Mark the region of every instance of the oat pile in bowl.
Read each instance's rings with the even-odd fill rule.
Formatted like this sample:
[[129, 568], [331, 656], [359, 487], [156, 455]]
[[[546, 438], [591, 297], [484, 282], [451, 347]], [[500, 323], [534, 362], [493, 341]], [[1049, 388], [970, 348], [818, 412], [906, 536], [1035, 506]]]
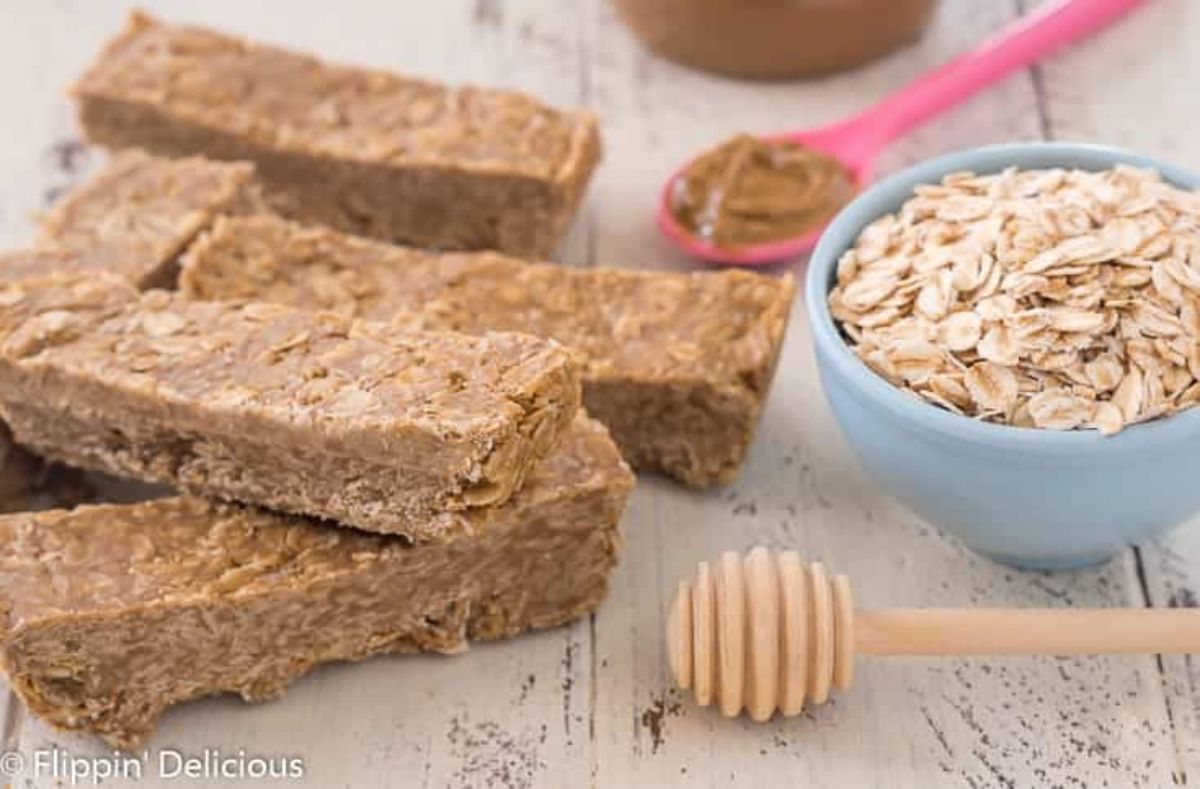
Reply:
[[999, 424], [1056, 429], [1094, 428], [1111, 435], [1127, 425], [1177, 413], [1200, 400], [1200, 195], [1168, 185], [1154, 171], [1121, 166], [1103, 171], [1009, 169], [996, 175], [950, 174], [938, 185], [921, 185], [897, 213], [873, 221], [839, 260], [836, 285], [829, 295], [829, 307], [856, 355], [895, 386], [956, 413]]

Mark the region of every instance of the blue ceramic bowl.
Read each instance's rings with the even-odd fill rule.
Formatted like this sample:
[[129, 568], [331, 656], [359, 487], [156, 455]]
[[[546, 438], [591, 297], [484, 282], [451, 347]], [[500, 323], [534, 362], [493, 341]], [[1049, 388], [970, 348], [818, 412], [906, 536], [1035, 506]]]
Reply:
[[1135, 426], [1107, 438], [1093, 431], [1053, 431], [988, 424], [942, 410], [896, 388], [870, 370], [849, 349], [828, 310], [826, 297], [834, 282], [837, 260], [869, 222], [900, 207], [918, 184], [933, 183], [952, 171], [996, 172], [1013, 165], [1025, 169], [1061, 166], [1099, 171], [1123, 163], [1154, 168], [1177, 186], [1200, 187], [1199, 176], [1167, 163], [1113, 148], [1082, 144], [1032, 143], [983, 147], [941, 157], [903, 171], [868, 189], [834, 219], [815, 250], [807, 273], [806, 299], [821, 382], [840, 428], [869, 475], [885, 490], [927, 521], [962, 539], [968, 546], [1003, 562], [1026, 568], [1055, 569], [1086, 565], [1106, 559], [1127, 545], [1185, 521], [1200, 510], [1200, 408]]

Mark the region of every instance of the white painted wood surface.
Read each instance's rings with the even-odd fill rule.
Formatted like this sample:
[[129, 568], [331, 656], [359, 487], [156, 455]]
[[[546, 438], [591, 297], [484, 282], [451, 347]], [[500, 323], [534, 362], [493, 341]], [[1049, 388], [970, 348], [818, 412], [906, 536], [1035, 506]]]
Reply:
[[[184, 705], [165, 716], [151, 749], [302, 756], [313, 786], [614, 786], [723, 785], [861, 787], [1169, 786], [1195, 782], [1200, 771], [1200, 662], [1146, 657], [1055, 659], [861, 661], [854, 690], [804, 717], [762, 725], [720, 719], [668, 690], [662, 634], [667, 594], [697, 560], [756, 543], [793, 547], [850, 575], [865, 605], [1194, 605], [1200, 577], [1200, 529], [1187, 528], [1092, 570], [1057, 574], [1021, 573], [978, 558], [885, 499], [862, 477], [832, 424], [816, 382], [802, 306], [798, 303], [769, 408], [741, 481], [725, 490], [697, 494], [660, 480], [643, 479], [624, 523], [629, 548], [601, 612], [572, 626], [474, 650], [462, 656], [386, 658], [322, 669], [296, 683], [285, 699], [253, 707], [226, 697]], [[954, 54], [1019, 13], [1030, 1], [945, 0], [935, 26], [917, 46], [855, 72], [811, 82], [763, 85], [707, 77], [650, 57], [635, 44], [602, 0], [444, 0], [440, 2], [165, 0], [147, 5], [167, 18], [201, 22], [346, 60], [442, 78], [524, 88], [561, 105], [590, 105], [602, 116], [607, 156], [563, 256], [570, 265], [685, 267], [649, 223], [657, 186], [682, 157], [735, 131], [820, 123], [850, 112]], [[892, 147], [881, 164], [884, 172], [944, 151], [976, 144], [1047, 136], [1122, 144], [1200, 169], [1200, 2], [1153, 0], [1150, 7], [1099, 38], [1008, 81]], [[96, 156], [81, 149], [64, 89], [122, 20], [125, 3], [90, 0], [0, 4], [0, 244], [13, 247], [28, 236], [30, 215], [95, 164]], [[106, 753], [90, 739], [54, 734], [9, 698], [4, 701], [4, 746], [30, 758], [37, 749], [56, 747], [76, 756]], [[15, 785], [56, 785], [25, 772], [13, 777]]]

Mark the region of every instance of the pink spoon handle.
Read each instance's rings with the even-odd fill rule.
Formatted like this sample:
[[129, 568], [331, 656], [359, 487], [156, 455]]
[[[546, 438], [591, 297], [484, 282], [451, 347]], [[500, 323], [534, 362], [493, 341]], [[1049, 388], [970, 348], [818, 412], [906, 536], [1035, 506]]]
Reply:
[[973, 49], [913, 82], [853, 119], [850, 123], [864, 132], [872, 151], [996, 81], [1038, 60], [1050, 52], [1077, 40], [1110, 23], [1142, 4], [1147, 0], [1058, 0], [1034, 11], [990, 37]]

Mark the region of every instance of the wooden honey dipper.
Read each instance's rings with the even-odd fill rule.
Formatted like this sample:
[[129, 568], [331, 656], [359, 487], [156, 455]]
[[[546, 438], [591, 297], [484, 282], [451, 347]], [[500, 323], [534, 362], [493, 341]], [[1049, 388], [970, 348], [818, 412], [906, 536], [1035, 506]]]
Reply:
[[799, 714], [805, 702], [825, 703], [832, 689], [846, 690], [852, 682], [854, 655], [1002, 655], [1200, 652], [1200, 610], [1156, 609], [944, 609], [855, 611], [847, 576], [829, 576], [819, 562], [805, 567], [796, 551], [785, 551], [773, 557], [764, 547], [756, 547], [744, 557], [726, 551], [712, 570], [707, 562], [700, 562], [694, 582], [681, 581], [668, 618], [668, 653], [674, 680], [681, 689], [692, 688], [699, 705], [708, 706], [715, 698], [722, 715], [733, 717], [745, 709], [753, 720], [766, 721], [778, 709], [785, 717]]

